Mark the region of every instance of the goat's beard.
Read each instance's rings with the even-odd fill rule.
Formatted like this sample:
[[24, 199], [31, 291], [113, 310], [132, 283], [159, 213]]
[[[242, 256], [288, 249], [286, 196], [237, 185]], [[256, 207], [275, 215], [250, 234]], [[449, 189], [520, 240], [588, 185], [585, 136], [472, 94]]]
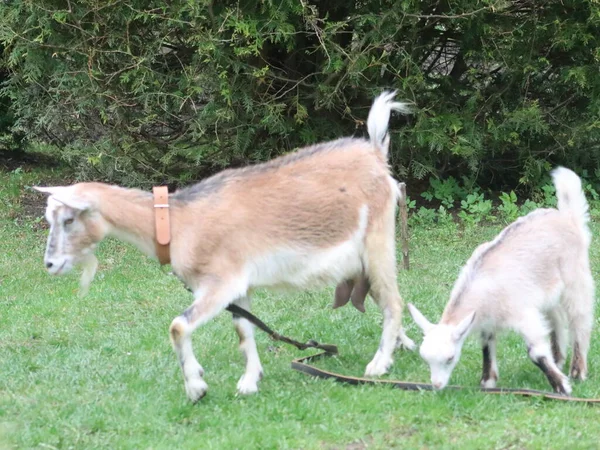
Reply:
[[91, 253], [82, 260], [81, 265], [83, 269], [82, 274], [80, 280], [80, 287], [79, 294], [81, 297], [86, 296], [89, 290], [89, 287], [94, 278], [98, 265], [98, 261], [94, 254]]

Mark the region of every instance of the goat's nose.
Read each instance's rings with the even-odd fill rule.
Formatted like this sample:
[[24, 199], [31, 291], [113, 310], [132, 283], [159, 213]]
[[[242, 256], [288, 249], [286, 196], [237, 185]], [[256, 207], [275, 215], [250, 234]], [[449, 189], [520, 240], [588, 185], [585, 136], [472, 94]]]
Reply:
[[441, 389], [442, 385], [442, 383], [440, 382], [434, 382], [433, 385], [433, 387], [437, 390]]
[[45, 263], [46, 268], [49, 269], [53, 266], [53, 263], [49, 261]]

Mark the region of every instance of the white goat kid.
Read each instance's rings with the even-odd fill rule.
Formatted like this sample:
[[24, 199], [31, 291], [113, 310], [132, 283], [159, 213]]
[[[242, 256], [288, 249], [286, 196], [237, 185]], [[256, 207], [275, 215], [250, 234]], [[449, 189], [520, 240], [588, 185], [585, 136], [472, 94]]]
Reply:
[[482, 387], [495, 387], [498, 376], [496, 357], [496, 333], [503, 329], [513, 329], [525, 338], [530, 359], [541, 369], [556, 392], [570, 395], [572, 387], [560, 368], [565, 361], [568, 337], [566, 327], [570, 328], [572, 343], [571, 377], [584, 380], [587, 373], [587, 356], [593, 320], [594, 284], [589, 263], [589, 248], [591, 236], [588, 226], [588, 208], [579, 177], [570, 170], [560, 167], [552, 172], [558, 203], [558, 209], [538, 209], [508, 226], [492, 241], [479, 246], [463, 268], [455, 284], [439, 324], [431, 324], [412, 303], [408, 305], [412, 317], [425, 334], [419, 353], [430, 367], [432, 384], [437, 390], [445, 387], [458, 360], [466, 337], [476, 329], [480, 332], [483, 351]]
[[[263, 287], [289, 287], [299, 289], [337, 283], [344, 287], [336, 292], [336, 305], [346, 303], [350, 294], [357, 305], [366, 288], [383, 312], [383, 329], [380, 347], [366, 369], [367, 376], [383, 375], [391, 366], [393, 350], [400, 345], [413, 349], [415, 344], [404, 334], [401, 322], [403, 303], [397, 288], [395, 240], [395, 209], [399, 193], [395, 180], [391, 177], [387, 161], [389, 143], [388, 124], [391, 111], [409, 112], [405, 104], [393, 101], [394, 93], [386, 92], [374, 100], [367, 122], [370, 140], [346, 138], [302, 149], [264, 164], [222, 172], [197, 184], [170, 195], [171, 244], [169, 256], [173, 271], [194, 294], [195, 301], [183, 314], [175, 318], [170, 327], [170, 338], [183, 372], [187, 396], [195, 402], [207, 392], [203, 369], [194, 355], [191, 338], [194, 330], [214, 317], [232, 302], [249, 310], [252, 289]], [[80, 263], [85, 266], [82, 282], [84, 290], [92, 280], [97, 264], [93, 254], [96, 244], [109, 235], [131, 242], [151, 257], [158, 257], [152, 195], [146, 192], [98, 183], [81, 183], [70, 186], [36, 188], [50, 194], [46, 215], [51, 227], [44, 262], [50, 274], [64, 274]], [[237, 385], [241, 394], [255, 393], [263, 371], [256, 347], [252, 325], [244, 318], [233, 318], [240, 341], [240, 348], [246, 359], [246, 370]], [[361, 288], [358, 294], [352, 291], [354, 285]]]

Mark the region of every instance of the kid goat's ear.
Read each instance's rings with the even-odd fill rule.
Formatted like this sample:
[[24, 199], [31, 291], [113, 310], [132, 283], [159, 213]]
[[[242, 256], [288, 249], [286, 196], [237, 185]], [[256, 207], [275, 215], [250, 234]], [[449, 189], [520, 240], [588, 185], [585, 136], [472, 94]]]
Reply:
[[412, 317], [415, 322], [422, 330], [426, 334], [430, 329], [434, 327], [434, 325], [426, 319], [424, 315], [412, 304], [408, 302], [407, 306]]
[[474, 323], [475, 315], [475, 310], [467, 316], [458, 324], [453, 332], [453, 337], [456, 342], [458, 342], [464, 339], [470, 330]]

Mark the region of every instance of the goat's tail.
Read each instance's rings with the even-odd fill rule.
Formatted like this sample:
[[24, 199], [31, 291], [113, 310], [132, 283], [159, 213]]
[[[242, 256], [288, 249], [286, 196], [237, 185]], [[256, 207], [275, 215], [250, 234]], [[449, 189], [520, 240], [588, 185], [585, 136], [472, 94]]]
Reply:
[[396, 95], [396, 91], [385, 91], [377, 97], [376, 97], [370, 110], [367, 121], [367, 127], [370, 138], [372, 144], [382, 152], [386, 158], [389, 150], [389, 143], [388, 124], [391, 111], [394, 110], [404, 114], [412, 112], [406, 103], [393, 101], [394, 96]]
[[572, 171], [563, 167], [558, 167], [552, 171], [552, 177], [556, 190], [556, 194], [558, 202], [558, 210], [569, 214], [587, 231], [587, 224], [589, 221], [589, 213], [588, 215], [589, 206], [582, 188], [581, 179]]

